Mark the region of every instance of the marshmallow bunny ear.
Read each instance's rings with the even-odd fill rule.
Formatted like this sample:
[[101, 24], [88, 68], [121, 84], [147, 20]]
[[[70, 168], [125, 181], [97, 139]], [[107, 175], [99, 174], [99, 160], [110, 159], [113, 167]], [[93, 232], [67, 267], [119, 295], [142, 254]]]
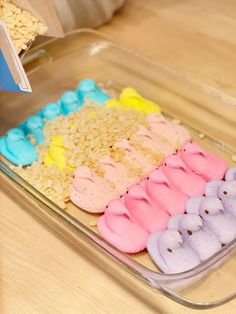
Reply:
[[179, 224], [181, 220], [185, 215], [186, 214], [176, 214], [178, 215], [174, 215], [169, 218], [168, 225], [168, 229], [172, 229], [177, 230], [179, 229]]
[[166, 124], [167, 122], [165, 118], [159, 113], [152, 113], [148, 115], [148, 122], [151, 124]]
[[166, 165], [173, 168], [178, 169], [178, 168], [180, 169], [181, 168], [186, 171], [188, 170], [185, 164], [182, 160], [179, 155], [172, 155], [168, 156], [165, 160], [164, 165]]
[[206, 184], [205, 189], [205, 195], [208, 197], [214, 197], [218, 195], [218, 190], [220, 186], [221, 186], [224, 181], [218, 180], [213, 180], [211, 181], [210, 181]]
[[108, 156], [103, 157], [102, 159], [100, 159], [99, 163], [103, 166], [107, 166], [113, 168], [115, 168], [115, 163], [113, 159]]
[[138, 131], [134, 134], [136, 134], [136, 136], [143, 138], [147, 138], [151, 139], [150, 133], [144, 126], [140, 125]]
[[159, 183], [168, 185], [170, 184], [168, 179], [161, 169], [156, 169], [152, 171], [149, 175], [150, 182], [151, 181], [152, 181], [156, 183]]
[[198, 215], [200, 210], [200, 208], [201, 202], [206, 198], [203, 196], [194, 196], [190, 198], [186, 201], [186, 212], [189, 214], [194, 214]]
[[129, 197], [130, 196], [134, 198], [139, 200], [143, 199], [147, 200], [147, 195], [144, 188], [140, 185], [138, 184], [134, 184], [136, 185], [131, 186], [128, 190]]
[[228, 181], [236, 180], [236, 167], [231, 167], [233, 168], [228, 169], [225, 175], [225, 180]]
[[125, 215], [129, 218], [130, 218], [130, 214], [124, 203], [119, 199], [116, 199], [109, 202], [106, 210], [105, 211], [105, 215], [109, 213], [113, 214], [114, 215]]
[[89, 167], [85, 166], [81, 166], [77, 168], [74, 173], [75, 178], [79, 178], [88, 179], [93, 181], [94, 179], [94, 175], [92, 171]]
[[203, 149], [196, 143], [194, 142], [190, 141], [188, 142], [182, 147], [181, 152], [184, 152], [192, 154], [200, 154], [205, 155], [205, 153]]
[[198, 215], [194, 214], [185, 214], [183, 218], [179, 223], [180, 230], [183, 229], [188, 229], [185, 227], [192, 225], [194, 229], [192, 230], [196, 230], [195, 227], [203, 227], [203, 222], [202, 218]]
[[116, 143], [115, 146], [119, 148], [122, 148], [128, 151], [131, 151], [131, 147], [129, 141], [125, 139], [122, 139], [122, 140]]
[[183, 244], [183, 239], [179, 232], [176, 230], [166, 229], [168, 230], [163, 231], [160, 236], [159, 243], [159, 248], [166, 248], [170, 245], [172, 247], [177, 248]]

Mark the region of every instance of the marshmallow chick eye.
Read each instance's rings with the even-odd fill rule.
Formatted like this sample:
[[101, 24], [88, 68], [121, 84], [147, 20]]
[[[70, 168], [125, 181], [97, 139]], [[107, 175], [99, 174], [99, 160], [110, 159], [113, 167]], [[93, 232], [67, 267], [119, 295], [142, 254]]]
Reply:
[[172, 249], [168, 248], [167, 247], [167, 251], [171, 253], [172, 253]]
[[206, 212], [204, 213], [209, 214], [209, 211], [207, 210], [204, 211]]
[[187, 230], [188, 235], [192, 235], [192, 231], [191, 230]]
[[226, 195], [228, 194], [227, 191], [223, 191], [223, 194]]

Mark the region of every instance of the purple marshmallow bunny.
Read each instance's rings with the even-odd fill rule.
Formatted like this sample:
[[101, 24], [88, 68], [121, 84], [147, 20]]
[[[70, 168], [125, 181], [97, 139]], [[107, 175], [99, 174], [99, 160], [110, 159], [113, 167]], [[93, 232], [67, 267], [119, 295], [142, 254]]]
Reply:
[[213, 255], [222, 248], [222, 246], [216, 235], [208, 228], [199, 215], [193, 214], [185, 214], [181, 215], [177, 215], [173, 216], [169, 219], [168, 226], [169, 229], [174, 229], [178, 230], [181, 234], [184, 240], [188, 242], [191, 247], [195, 250], [201, 260], [205, 260]]
[[193, 214], [187, 214], [180, 220], [179, 225], [179, 230], [181, 233], [183, 238], [189, 243], [191, 247], [195, 250], [202, 261], [206, 260], [220, 250], [222, 246], [216, 235], [209, 229], [203, 221], [200, 216]]
[[186, 209], [187, 213], [190, 213], [200, 215], [203, 220], [208, 228], [216, 235], [220, 242], [224, 245], [230, 242], [236, 238], [236, 219], [229, 212], [225, 211], [222, 203], [220, 199], [212, 196], [213, 197], [193, 197], [189, 199], [186, 203]]
[[221, 200], [224, 207], [225, 211], [231, 214], [235, 217], [236, 217], [236, 179], [233, 178], [236, 177], [236, 167], [235, 167], [228, 170], [225, 175], [226, 181], [216, 181], [214, 180], [207, 183], [205, 188], [205, 192], [206, 196], [217, 197]]
[[218, 192], [218, 196], [221, 200], [225, 210], [230, 213], [236, 218], [236, 181], [226, 181], [219, 187]]
[[163, 272], [168, 273], [178, 273], [186, 271], [191, 269], [199, 265], [200, 261], [198, 256], [188, 243], [183, 241], [183, 239], [180, 234], [177, 230], [166, 230], [162, 232], [157, 232], [150, 235], [148, 240], [147, 247], [149, 253], [152, 258], [157, 265]]
[[229, 213], [225, 211], [222, 203], [219, 198], [215, 197], [204, 197], [200, 204], [199, 213], [202, 218], [206, 224], [216, 235], [222, 244], [224, 245], [230, 242], [236, 238], [236, 219]]

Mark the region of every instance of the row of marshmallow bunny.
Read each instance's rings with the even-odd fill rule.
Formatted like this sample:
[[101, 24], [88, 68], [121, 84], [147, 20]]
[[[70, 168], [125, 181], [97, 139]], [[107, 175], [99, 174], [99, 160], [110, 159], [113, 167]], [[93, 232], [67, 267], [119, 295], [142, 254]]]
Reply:
[[[109, 242], [124, 252], [133, 253], [140, 251], [146, 247], [146, 241], [149, 233], [166, 229], [168, 221], [170, 216], [180, 213], [184, 213], [185, 209], [185, 204], [188, 198], [195, 195], [203, 195], [206, 183], [210, 178], [215, 179], [223, 179], [226, 169], [226, 164], [222, 159], [213, 154], [204, 152], [196, 143], [189, 142], [184, 145], [179, 153], [175, 155], [168, 156], [161, 167], [151, 172], [148, 177], [139, 183], [128, 188], [127, 193], [118, 200], [113, 201], [108, 204], [104, 214], [98, 221], [98, 229], [102, 236]], [[188, 153], [192, 157], [191, 155], [197, 155], [191, 164], [187, 158]], [[188, 165], [187, 167], [183, 160], [187, 160]], [[138, 228], [144, 231], [137, 233]]]
[[189, 198], [186, 204], [186, 210], [187, 214], [178, 214], [171, 217], [168, 223], [168, 230], [161, 232], [156, 232], [150, 235], [148, 240], [147, 247], [149, 253], [156, 264], [160, 267], [162, 271], [169, 273], [176, 273], [186, 271], [196, 266], [202, 261], [207, 259], [219, 251], [224, 245], [229, 243], [236, 238], [236, 213], [235, 209], [236, 199], [236, 167], [227, 170], [225, 177], [225, 181], [210, 181], [206, 184], [205, 191], [205, 196], [197, 196]]
[[[104, 178], [99, 177], [91, 168], [80, 166], [75, 170], [70, 197], [71, 201], [79, 207], [89, 212], [99, 213], [104, 211], [108, 202], [124, 193], [129, 186], [142, 180], [137, 176], [130, 176], [123, 163], [117, 162], [109, 156], [105, 156], [98, 161], [101, 168], [104, 173]], [[147, 147], [151, 149], [155, 149], [159, 152], [162, 159], [167, 156], [175, 152], [177, 143], [186, 143], [190, 138], [189, 132], [183, 127], [172, 123], [168, 121], [160, 114], [152, 114], [147, 116], [149, 123], [149, 129], [141, 125], [137, 131], [131, 137], [131, 141], [134, 136], [134, 138], [142, 143], [142, 147]], [[122, 139], [113, 145], [114, 148], [119, 149], [124, 153], [123, 159], [131, 164], [135, 161], [140, 167], [145, 175], [157, 167], [157, 162], [150, 159], [133, 145], [129, 139]], [[113, 182], [115, 186], [111, 187], [110, 182]], [[163, 138], [165, 138], [169, 144], [166, 144]]]

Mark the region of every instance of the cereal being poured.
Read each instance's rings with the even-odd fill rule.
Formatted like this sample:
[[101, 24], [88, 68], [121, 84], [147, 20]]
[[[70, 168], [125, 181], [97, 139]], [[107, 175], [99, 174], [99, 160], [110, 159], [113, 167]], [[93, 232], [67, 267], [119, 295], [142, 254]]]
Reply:
[[39, 19], [35, 17], [29, 12], [25, 10], [19, 8], [15, 5], [6, 0], [0, 0], [0, 18], [5, 24], [8, 30], [17, 52], [19, 54], [22, 50], [26, 50], [28, 45], [34, 40], [36, 36], [44, 34], [47, 30], [47, 26], [44, 25]]

